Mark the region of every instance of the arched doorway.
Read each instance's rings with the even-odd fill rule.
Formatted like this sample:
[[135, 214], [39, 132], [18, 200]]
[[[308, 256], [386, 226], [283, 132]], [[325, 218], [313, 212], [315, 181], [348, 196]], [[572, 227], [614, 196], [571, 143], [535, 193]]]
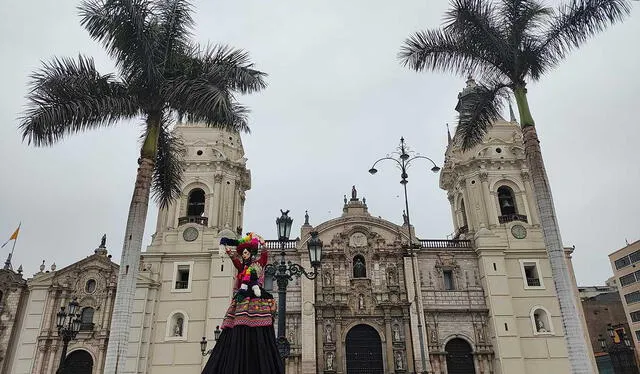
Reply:
[[82, 350], [77, 350], [72, 352], [68, 355], [64, 361], [63, 367], [61, 371], [62, 374], [92, 374], [93, 364], [93, 359], [89, 352]]
[[362, 324], [353, 327], [347, 334], [345, 343], [346, 347], [346, 374], [384, 374], [383, 363], [382, 346], [380, 337], [377, 331], [370, 326]]
[[447, 374], [471, 374], [475, 373], [474, 361], [471, 346], [464, 340], [460, 338], [455, 338], [446, 343], [445, 350], [447, 354]]

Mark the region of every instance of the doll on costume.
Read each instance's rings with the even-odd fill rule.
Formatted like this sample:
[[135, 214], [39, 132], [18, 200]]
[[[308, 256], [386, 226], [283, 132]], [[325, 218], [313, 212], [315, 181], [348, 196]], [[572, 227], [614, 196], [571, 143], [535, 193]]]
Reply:
[[[234, 288], [234, 294], [221, 326], [222, 331], [213, 349], [210, 357], [202, 373], [207, 374], [284, 374], [283, 364], [276, 346], [275, 333], [273, 326], [274, 315], [276, 311], [276, 305], [272, 295], [262, 288], [264, 281], [264, 268], [268, 260], [268, 252], [264, 247], [258, 256], [258, 249], [264, 245], [264, 239], [253, 233], [249, 233], [239, 240], [222, 238], [220, 243], [238, 271]], [[229, 248], [235, 246], [235, 250]]]

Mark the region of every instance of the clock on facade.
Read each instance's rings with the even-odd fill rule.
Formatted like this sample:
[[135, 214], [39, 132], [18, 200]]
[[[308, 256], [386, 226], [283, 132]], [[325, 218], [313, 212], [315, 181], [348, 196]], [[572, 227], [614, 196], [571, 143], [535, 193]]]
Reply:
[[511, 227], [511, 232], [513, 236], [517, 239], [523, 239], [526, 237], [527, 233], [526, 228], [523, 226], [518, 224]]
[[185, 229], [183, 233], [183, 237], [185, 241], [189, 242], [193, 241], [197, 239], [199, 234], [198, 230], [194, 227], [189, 227]]

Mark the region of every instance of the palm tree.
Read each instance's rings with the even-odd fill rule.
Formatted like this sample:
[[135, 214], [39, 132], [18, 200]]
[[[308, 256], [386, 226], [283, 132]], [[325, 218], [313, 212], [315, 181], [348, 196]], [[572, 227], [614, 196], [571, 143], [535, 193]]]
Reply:
[[572, 0], [556, 8], [547, 7], [542, 0], [454, 0], [446, 14], [443, 28], [418, 32], [406, 40], [399, 54], [402, 63], [417, 71], [426, 70], [452, 72], [459, 75], [474, 75], [481, 78], [480, 88], [463, 105], [459, 119], [457, 134], [463, 149], [467, 150], [480, 142], [493, 122], [498, 119], [505, 99], [512, 95], [517, 103], [524, 140], [526, 157], [535, 191], [536, 199], [561, 311], [571, 366], [574, 373], [593, 373], [588, 347], [580, 320], [558, 226], [548, 179], [542, 157], [535, 125], [527, 100], [527, 82], [536, 81], [562, 61], [570, 51], [579, 47], [589, 38], [629, 15], [632, 8], [628, 0]]
[[179, 161], [183, 151], [182, 143], [170, 131], [176, 119], [203, 122], [210, 126], [232, 131], [248, 131], [247, 118], [248, 110], [236, 101], [236, 95], [256, 92], [266, 87], [265, 74], [254, 69], [247, 52], [224, 46], [201, 47], [190, 40], [193, 24], [191, 3], [187, 0], [84, 0], [79, 7], [81, 23], [93, 39], [101, 43], [116, 62], [117, 74], [102, 74], [97, 71], [92, 59], [81, 55], [76, 58], [55, 58], [31, 75], [30, 91], [27, 96], [28, 104], [19, 126], [24, 140], [36, 146], [50, 146], [67, 137], [83, 131], [114, 125], [126, 119], [142, 118], [144, 122], [138, 169], [126, 227], [106, 362], [105, 373], [123, 372], [125, 361], [116, 357], [126, 357], [130, 318], [151, 186], [158, 204], [164, 207], [180, 194], [181, 170]]

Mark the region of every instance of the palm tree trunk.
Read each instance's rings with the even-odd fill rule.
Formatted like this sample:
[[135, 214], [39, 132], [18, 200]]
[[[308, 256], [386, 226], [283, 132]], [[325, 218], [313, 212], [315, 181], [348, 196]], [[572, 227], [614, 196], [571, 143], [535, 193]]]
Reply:
[[129, 211], [119, 270], [117, 288], [111, 322], [109, 339], [105, 365], [104, 374], [111, 374], [124, 373], [127, 355], [131, 317], [133, 306], [143, 237], [148, 208], [151, 184], [155, 163], [161, 114], [156, 112], [147, 116], [147, 130], [141, 151], [134, 190]]
[[551, 191], [534, 122], [529, 109], [525, 87], [515, 87], [514, 92], [520, 115], [525, 149], [525, 154], [534, 188], [537, 205], [544, 236], [544, 240], [548, 255], [560, 308], [571, 369], [573, 374], [591, 374], [596, 372], [592, 365], [586, 336], [580, 319], [577, 304], [577, 299], [572, 286], [571, 276], [566, 261], [564, 249], [555, 212]]

